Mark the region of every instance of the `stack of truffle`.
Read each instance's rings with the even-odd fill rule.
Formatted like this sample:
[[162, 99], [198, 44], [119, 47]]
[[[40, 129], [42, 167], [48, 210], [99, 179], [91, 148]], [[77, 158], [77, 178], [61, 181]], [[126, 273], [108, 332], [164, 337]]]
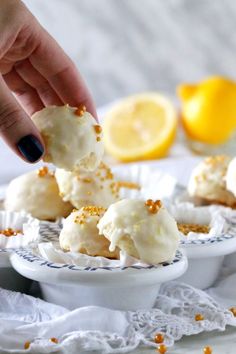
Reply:
[[8, 186], [5, 202], [5, 209], [12, 211], [24, 211], [39, 219], [53, 221], [61, 217], [66, 217], [59, 239], [61, 248], [65, 251], [79, 252], [92, 256], [101, 256], [109, 258], [119, 258], [120, 250], [145, 262], [155, 264], [173, 259], [179, 244], [179, 234], [176, 222], [169, 214], [160, 201], [129, 199], [120, 200], [119, 189], [123, 185], [116, 181], [109, 167], [103, 161], [102, 128], [86, 110], [84, 106], [77, 108], [66, 106], [60, 107], [50, 106], [35, 114], [32, 118], [42, 135], [46, 147], [45, 162], [53, 163], [56, 167], [56, 171], [50, 171], [46, 166], [16, 178]]

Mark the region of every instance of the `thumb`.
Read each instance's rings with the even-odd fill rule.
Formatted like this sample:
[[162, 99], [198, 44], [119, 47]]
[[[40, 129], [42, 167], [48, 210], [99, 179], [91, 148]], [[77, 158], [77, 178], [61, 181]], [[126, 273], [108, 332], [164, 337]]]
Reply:
[[17, 154], [22, 158], [28, 162], [32, 163], [37, 161], [43, 156], [44, 152], [44, 145], [41, 137], [37, 129], [30, 118], [26, 113], [21, 107], [12, 94], [9, 90], [2, 77], [0, 75], [0, 135], [13, 150]]

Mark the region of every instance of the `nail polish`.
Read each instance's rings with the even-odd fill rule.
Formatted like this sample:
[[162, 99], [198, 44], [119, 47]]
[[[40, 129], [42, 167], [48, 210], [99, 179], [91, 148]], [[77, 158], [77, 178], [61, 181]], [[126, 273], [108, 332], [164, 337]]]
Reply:
[[19, 140], [20, 141], [16, 144], [18, 149], [23, 157], [30, 162], [35, 162], [41, 158], [44, 152], [44, 149], [41, 143], [35, 136], [31, 135], [27, 135]]

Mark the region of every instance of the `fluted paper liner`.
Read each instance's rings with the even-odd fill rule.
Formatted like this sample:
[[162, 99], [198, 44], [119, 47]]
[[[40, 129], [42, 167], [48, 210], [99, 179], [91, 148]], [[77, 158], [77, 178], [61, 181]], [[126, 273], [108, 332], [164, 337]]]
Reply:
[[0, 230], [3, 230], [7, 228], [11, 228], [14, 230], [21, 230], [24, 232], [18, 234], [15, 236], [6, 236], [2, 233], [0, 233], [0, 249], [14, 249], [28, 246], [38, 241], [39, 239], [39, 221], [33, 218], [27, 214], [22, 212], [0, 211]]

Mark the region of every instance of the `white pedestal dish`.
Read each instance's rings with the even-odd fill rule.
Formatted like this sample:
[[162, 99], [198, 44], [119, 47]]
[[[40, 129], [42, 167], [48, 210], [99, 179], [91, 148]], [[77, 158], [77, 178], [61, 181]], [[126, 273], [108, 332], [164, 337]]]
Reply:
[[0, 251], [0, 287], [6, 289], [13, 291], [26, 292], [28, 291], [32, 282], [32, 281], [24, 277], [17, 272], [13, 269], [9, 259], [10, 255], [10, 253], [6, 251]]
[[11, 263], [16, 271], [30, 279], [39, 281], [42, 291], [45, 300], [72, 309], [83, 306], [94, 305], [123, 310], [134, 310], [146, 308], [150, 308], [154, 305], [159, 288], [162, 283], [175, 279], [182, 275], [187, 270], [187, 259], [181, 252], [177, 252], [176, 257], [173, 262], [155, 266], [151, 265], [147, 266], [109, 267], [101, 267], [95, 268], [55, 263], [50, 262], [40, 257], [36, 256], [28, 250], [21, 250], [11, 255]]
[[236, 237], [231, 237], [226, 235], [221, 237], [212, 239], [201, 240], [202, 243], [197, 244], [197, 243], [182, 245], [182, 249], [185, 253], [188, 259], [188, 269], [184, 275], [179, 278], [179, 281], [184, 282], [197, 288], [202, 289], [206, 289], [210, 287], [216, 280], [219, 275], [224, 259], [224, 256], [230, 254], [236, 250]]

